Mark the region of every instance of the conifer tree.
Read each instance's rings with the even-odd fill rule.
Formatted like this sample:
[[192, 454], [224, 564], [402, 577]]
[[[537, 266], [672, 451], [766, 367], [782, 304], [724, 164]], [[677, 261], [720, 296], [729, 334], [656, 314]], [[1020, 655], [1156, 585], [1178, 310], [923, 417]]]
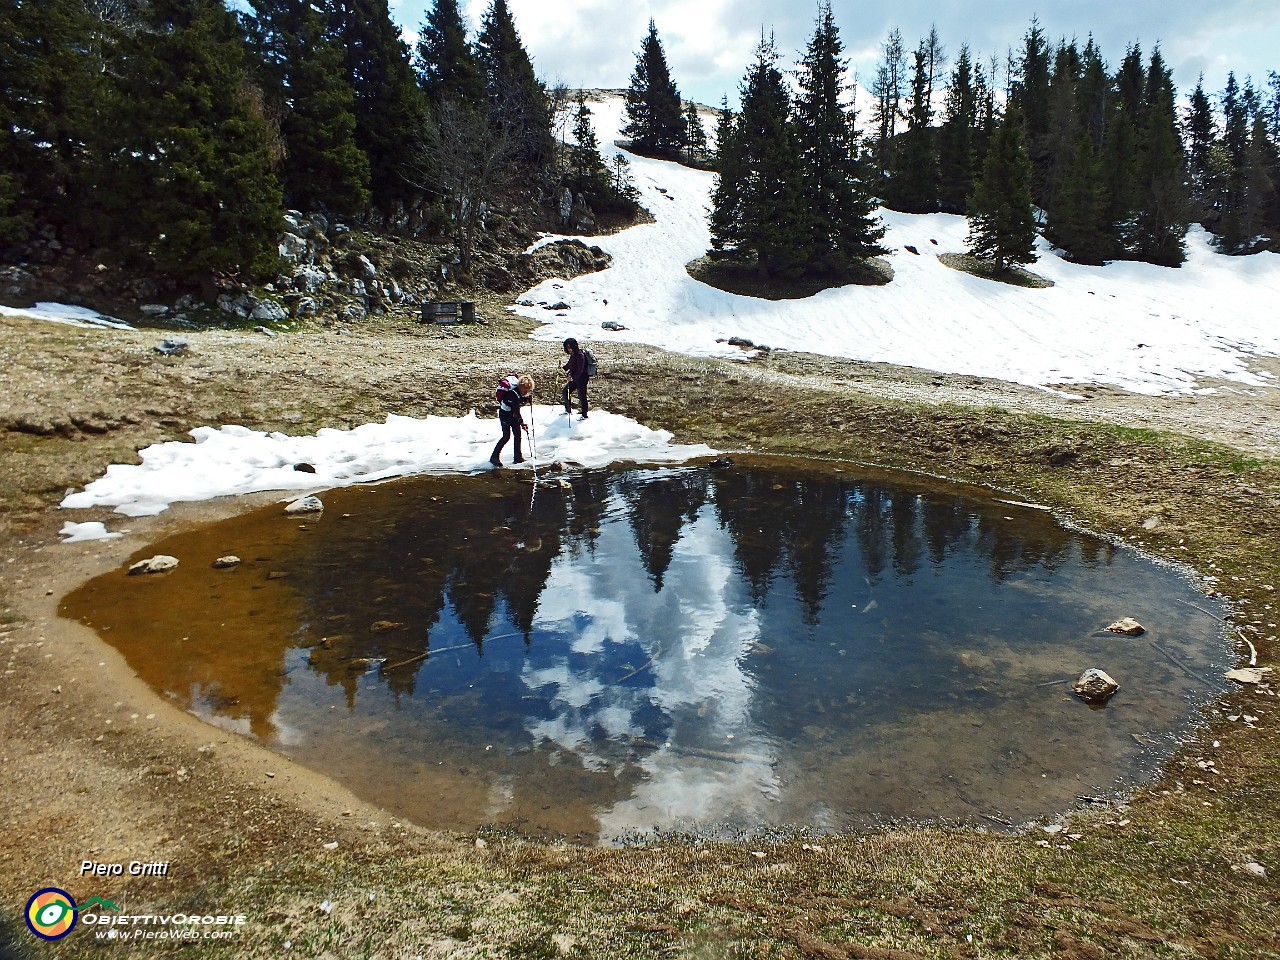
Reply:
[[575, 103], [573, 132], [575, 143], [571, 153], [570, 172], [567, 185], [574, 191], [585, 194], [592, 199], [605, 199], [611, 194], [608, 172], [599, 151], [599, 144], [592, 120], [592, 116], [583, 92], [579, 91]]
[[1046, 233], [1049, 240], [1066, 251], [1069, 259], [1081, 263], [1101, 265], [1116, 252], [1110, 228], [1106, 220], [1106, 199], [1100, 159], [1088, 135], [1078, 138], [1076, 152], [1059, 185], [1057, 201], [1046, 225]]
[[1195, 206], [1197, 219], [1204, 224], [1212, 217], [1211, 154], [1216, 138], [1216, 121], [1211, 103], [1203, 87], [1203, 74], [1201, 74], [1194, 90], [1190, 96], [1188, 110], [1183, 127], [1187, 158], [1187, 166], [1192, 199]]
[[[777, 65], [778, 54], [771, 38], [761, 42], [741, 87], [741, 109], [728, 144], [721, 144], [722, 165], [711, 216], [713, 249], [720, 255], [755, 264], [762, 279], [796, 276], [803, 272], [812, 254], [810, 223], [801, 188], [803, 170], [799, 146], [790, 117], [790, 98]], [[724, 169], [726, 153], [732, 158], [729, 167], [746, 175], [734, 183], [726, 180]], [[731, 210], [734, 216], [717, 215]]]
[[882, 178], [889, 171], [899, 121], [902, 115], [901, 105], [906, 89], [906, 56], [900, 31], [895, 27], [888, 36], [881, 49], [881, 60], [870, 88], [873, 99], [872, 122], [876, 129], [873, 152], [879, 174]]
[[664, 50], [655, 23], [651, 18], [626, 95], [625, 107], [627, 122], [622, 131], [638, 152], [673, 156], [685, 145], [685, 125], [681, 98], [676, 85], [671, 78]]
[[1037, 258], [1034, 249], [1036, 233], [1031, 186], [1032, 171], [1022, 134], [1023, 122], [1016, 105], [1011, 105], [996, 133], [985, 163], [983, 173], [970, 200], [968, 249], [975, 257], [992, 262], [997, 272], [1007, 272], [1014, 265], [1034, 262]]
[[38, 219], [60, 228], [74, 224], [85, 213], [81, 206], [90, 201], [84, 175], [84, 145], [97, 121], [100, 72], [87, 54], [97, 27], [84, 4], [75, 0], [44, 0], [0, 5], [0, 159], [0, 243], [24, 241]]
[[420, 85], [431, 104], [437, 105], [449, 100], [471, 105], [478, 109], [483, 104], [485, 91], [484, 77], [480, 64], [466, 35], [466, 28], [457, 0], [437, 0], [424, 21], [416, 47], [415, 66]]
[[828, 1], [820, 5], [816, 25], [800, 65], [795, 111], [804, 171], [803, 201], [808, 208], [817, 267], [836, 267], [851, 259], [858, 260], [886, 253], [880, 242], [885, 230], [874, 215], [875, 204], [863, 181], [862, 170], [856, 159], [856, 138], [850, 113], [846, 106], [846, 88], [843, 78], [848, 63], [843, 59], [843, 45]]
[[1166, 266], [1179, 266], [1185, 259], [1185, 239], [1190, 217], [1190, 206], [1187, 192], [1183, 152], [1170, 90], [1158, 85], [1153, 88], [1157, 99], [1147, 109], [1146, 123], [1138, 169], [1139, 194], [1135, 236], [1131, 253], [1138, 259]]
[[932, 110], [927, 47], [922, 42], [915, 52], [910, 96], [908, 102], [907, 129], [901, 136], [890, 165], [890, 175], [884, 190], [886, 205], [903, 212], [926, 213], [937, 209], [939, 170], [931, 124]]
[[1054, 57], [1054, 68], [1049, 87], [1048, 121], [1042, 146], [1044, 162], [1040, 203], [1052, 218], [1063, 182], [1070, 175], [1077, 156], [1077, 145], [1082, 135], [1076, 91], [1079, 57], [1073, 45], [1062, 45]]
[[939, 209], [952, 213], [963, 213], [969, 196], [973, 190], [975, 171], [975, 135], [978, 116], [978, 101], [968, 45], [962, 45], [956, 59], [944, 103], [942, 124], [938, 133], [939, 187]]
[[737, 115], [730, 109], [726, 95], [720, 106], [715, 138], [716, 142], [715, 167], [717, 176], [712, 194], [709, 221], [712, 248], [711, 255], [717, 258], [731, 256], [736, 248], [741, 211], [742, 185], [748, 175], [747, 160], [740, 140]]
[[255, 18], [249, 23], [271, 96], [277, 102], [286, 150], [279, 172], [287, 204], [305, 209], [323, 208], [343, 213], [358, 213], [370, 203], [368, 158], [355, 142], [355, 94], [344, 72], [342, 52], [324, 36], [324, 23], [309, 0], [253, 0]]
[[1046, 143], [1049, 127], [1049, 89], [1052, 66], [1049, 47], [1037, 19], [1033, 17], [1024, 41], [1021, 56], [1017, 62], [1017, 76], [1012, 80], [1010, 101], [1016, 104], [1023, 119], [1025, 146], [1033, 164], [1033, 197], [1042, 202], [1047, 163]]
[[684, 138], [686, 158], [690, 163], [705, 160], [708, 148], [708, 142], [706, 132], [699, 112], [695, 103], [689, 100], [685, 106], [683, 117], [684, 121]]
[[546, 179], [554, 158], [554, 144], [551, 132], [551, 114], [546, 88], [538, 79], [505, 0], [493, 0], [483, 17], [476, 45], [476, 52], [484, 75], [491, 122], [512, 131], [518, 143], [517, 157], [521, 166], [536, 179]]
[[344, 52], [346, 73], [355, 95], [356, 142], [369, 159], [372, 202], [386, 212], [399, 202], [411, 199], [416, 190], [410, 178], [427, 119], [427, 106], [411, 66], [409, 50], [389, 14], [388, 0], [329, 0], [329, 38]]
[[1220, 226], [1219, 247], [1224, 252], [1232, 254], [1252, 253], [1265, 247], [1268, 241], [1266, 230], [1275, 228], [1275, 210], [1277, 203], [1277, 185], [1272, 176], [1277, 165], [1276, 150], [1269, 138], [1265, 116], [1260, 113], [1252, 121], [1249, 140], [1245, 148], [1243, 164], [1233, 177], [1231, 205], [1223, 217]]
[[208, 296], [215, 276], [226, 273], [252, 278], [271, 273], [277, 264], [276, 240], [282, 224], [282, 193], [271, 167], [268, 127], [250, 81], [251, 68], [243, 32], [220, 0], [151, 0], [145, 29], [121, 40], [111, 93], [112, 151], [99, 187], [111, 217], [103, 231], [129, 237], [152, 267], [160, 273], [182, 281], [201, 283]]

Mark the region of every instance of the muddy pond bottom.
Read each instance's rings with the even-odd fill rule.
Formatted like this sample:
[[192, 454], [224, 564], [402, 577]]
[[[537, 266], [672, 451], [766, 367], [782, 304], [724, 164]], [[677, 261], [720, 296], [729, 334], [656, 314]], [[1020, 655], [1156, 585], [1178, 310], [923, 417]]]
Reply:
[[[299, 520], [276, 505], [151, 545], [133, 559], [164, 553], [181, 561], [171, 574], [128, 577], [122, 567], [66, 597], [62, 613], [96, 628], [152, 687], [214, 725], [252, 737], [419, 825], [469, 831], [490, 826], [593, 843], [676, 829], [724, 836], [794, 828], [829, 833], [894, 818], [1014, 824], [1058, 814], [1087, 797], [1113, 796], [1147, 779], [1198, 723], [1200, 707], [1218, 694], [1228, 655], [1213, 605], [1179, 572], [1056, 524], [1047, 513], [994, 499], [990, 492], [840, 470], [827, 463], [739, 457], [733, 464], [565, 473], [532, 491], [528, 473], [421, 478], [327, 491], [323, 516]], [[1091, 708], [1072, 695], [1071, 683], [1089, 666], [1104, 669], [1121, 687], [1104, 709]], [[1148, 631], [1135, 639], [1105, 630], [1122, 616], [1138, 619]], [[213, 569], [215, 558], [241, 557], [237, 567]]]

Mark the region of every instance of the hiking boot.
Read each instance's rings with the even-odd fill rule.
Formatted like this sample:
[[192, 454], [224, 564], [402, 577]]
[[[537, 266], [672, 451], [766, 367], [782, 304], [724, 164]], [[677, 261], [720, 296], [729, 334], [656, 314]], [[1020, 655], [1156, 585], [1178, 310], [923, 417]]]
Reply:
[[522, 456], [516, 456], [513, 461], [513, 463], [517, 464], [525, 462], [525, 458]]
[[496, 456], [492, 456], [489, 461], [494, 467], [500, 467], [501, 463], [500, 459]]

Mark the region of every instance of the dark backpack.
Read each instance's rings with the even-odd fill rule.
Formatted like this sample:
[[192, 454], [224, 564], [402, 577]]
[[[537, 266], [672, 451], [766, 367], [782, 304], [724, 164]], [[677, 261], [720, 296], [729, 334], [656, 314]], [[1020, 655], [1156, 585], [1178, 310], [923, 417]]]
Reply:
[[598, 365], [596, 359], [593, 354], [589, 349], [584, 349], [585, 365], [584, 371], [587, 377], [594, 377], [598, 375]]

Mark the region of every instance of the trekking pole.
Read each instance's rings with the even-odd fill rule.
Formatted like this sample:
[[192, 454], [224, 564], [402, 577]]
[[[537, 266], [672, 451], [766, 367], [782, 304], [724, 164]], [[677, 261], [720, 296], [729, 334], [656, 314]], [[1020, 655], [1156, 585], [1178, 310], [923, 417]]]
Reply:
[[533, 471], [533, 486], [530, 504], [530, 510], [532, 511], [539, 482], [537, 470], [536, 447], [536, 431], [534, 423], [533, 408], [533, 404], [530, 404], [529, 411], [530, 411], [529, 420], [530, 459]]

